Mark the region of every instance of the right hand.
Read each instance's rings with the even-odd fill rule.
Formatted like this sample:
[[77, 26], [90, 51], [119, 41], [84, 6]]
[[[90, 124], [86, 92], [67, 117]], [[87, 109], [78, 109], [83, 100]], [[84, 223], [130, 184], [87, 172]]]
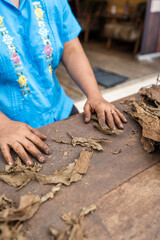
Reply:
[[13, 165], [14, 163], [13, 159], [10, 153], [10, 149], [11, 147], [24, 162], [27, 165], [32, 165], [33, 163], [27, 153], [27, 151], [33, 156], [41, 163], [45, 161], [45, 159], [43, 155], [36, 147], [36, 146], [40, 148], [44, 153], [49, 154], [50, 154], [49, 148], [48, 147], [42, 140], [46, 140], [46, 136], [42, 135], [39, 131], [24, 123], [15, 121], [8, 119], [5, 115], [1, 114], [4, 116], [1, 116], [0, 121], [0, 148], [5, 159], [9, 165]]

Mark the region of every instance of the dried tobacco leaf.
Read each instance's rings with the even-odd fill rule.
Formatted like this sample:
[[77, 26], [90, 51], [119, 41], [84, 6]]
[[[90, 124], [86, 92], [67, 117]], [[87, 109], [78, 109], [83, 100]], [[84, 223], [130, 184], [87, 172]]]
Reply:
[[71, 155], [69, 153], [65, 151], [64, 154], [65, 158], [66, 157]]
[[51, 234], [51, 235], [57, 238], [59, 233], [59, 232], [56, 228], [50, 227], [49, 226], [49, 230]]
[[117, 129], [113, 130], [111, 129], [106, 125], [102, 127], [99, 123], [97, 116], [94, 114], [92, 114], [91, 119], [97, 122], [98, 123], [93, 123], [93, 126], [98, 130], [104, 134], [107, 135], [115, 135], [113, 134], [117, 135], [121, 135], [119, 134], [123, 133], [123, 130]]
[[[58, 171], [57, 170], [52, 174], [48, 175], [44, 175], [37, 172], [35, 171], [39, 171], [40, 167], [34, 167], [32, 172], [32, 168], [28, 169], [24, 164], [23, 169], [22, 169], [20, 164], [17, 161], [15, 167], [16, 168], [7, 166], [7, 171], [9, 171], [9, 173], [4, 172], [0, 172], [0, 180], [1, 180], [9, 185], [14, 186], [19, 188], [19, 189], [23, 187], [29, 182], [32, 180], [37, 181], [42, 184], [56, 184], [60, 183], [68, 186], [73, 182], [79, 181], [81, 180], [83, 176], [80, 172], [84, 172], [84, 163], [85, 161], [89, 162], [89, 160], [92, 156], [92, 155], [89, 151], [85, 150], [83, 150], [80, 155], [80, 159], [76, 160], [74, 163], [70, 163], [67, 167], [65, 167]], [[79, 168], [77, 170], [77, 164]], [[15, 168], [15, 173], [14, 171]], [[82, 169], [81, 171], [79, 170]]]
[[120, 150], [112, 151], [111, 150], [112, 154], [116, 155], [122, 152], [122, 149], [118, 149]]
[[41, 199], [41, 203], [43, 203], [50, 199], [53, 199], [56, 193], [60, 190], [61, 184], [57, 184], [57, 186], [55, 186], [50, 190], [52, 191], [50, 191], [44, 195]]
[[52, 227], [49, 227], [49, 231], [51, 235], [53, 238], [53, 240], [64, 240], [67, 234], [67, 232], [66, 231], [59, 234], [59, 231], [56, 229]]
[[70, 135], [71, 141], [70, 143], [62, 140], [58, 140], [54, 139], [52, 140], [58, 143], [69, 144], [71, 144], [74, 148], [77, 145], [81, 145], [81, 146], [90, 148], [94, 150], [102, 151], [103, 149], [100, 143], [105, 142], [111, 142], [111, 140], [102, 138], [100, 139], [93, 138], [89, 138], [75, 137], [68, 133], [69, 137]]
[[146, 96], [149, 100], [154, 101], [157, 105], [157, 103], [160, 104], [160, 85], [152, 85], [152, 87], [148, 88], [141, 88], [140, 90], [140, 94]]
[[30, 219], [35, 213], [38, 210], [41, 203], [41, 200], [39, 196], [37, 195], [28, 194], [23, 196], [22, 196], [20, 200], [20, 203], [18, 208], [13, 207], [8, 210], [9, 209], [6, 209], [0, 212], [0, 222], [4, 222], [19, 221], [24, 221]]
[[22, 231], [22, 227], [23, 225], [19, 223], [15, 224], [4, 223], [0, 224], [0, 240], [30, 240], [24, 236], [24, 232]]
[[23, 222], [32, 218], [33, 216], [38, 210], [41, 204], [48, 200], [53, 198], [56, 192], [60, 190], [60, 186], [56, 185], [58, 186], [53, 187], [52, 190], [45, 195], [41, 198], [38, 195], [28, 194], [21, 197], [20, 202], [18, 208], [14, 207], [13, 201], [12, 200], [7, 198], [3, 195], [4, 196], [0, 196], [0, 205], [4, 207], [0, 209], [0, 239], [7, 240], [26, 240], [28, 239], [24, 237], [24, 233], [22, 231]]
[[81, 174], [85, 174], [87, 172], [90, 165], [90, 161], [92, 157], [93, 153], [94, 152], [90, 152], [86, 150], [82, 151], [79, 158], [76, 162], [74, 168], [74, 170]]
[[107, 125], [103, 127], [98, 123], [93, 123], [93, 126], [98, 130], [104, 134], [109, 135], [115, 135], [113, 134], [118, 135], [119, 135], [123, 133], [123, 130], [117, 129], [113, 130], [108, 127]]
[[65, 144], [72, 144], [68, 142], [61, 139], [60, 140], [52, 138], [53, 141], [58, 143]]
[[80, 145], [84, 147], [93, 148], [91, 149], [100, 151], [103, 150], [102, 146], [98, 143], [105, 142], [111, 142], [111, 140], [102, 138], [98, 139], [94, 138], [89, 138], [89, 139], [78, 137], [74, 137], [68, 133], [68, 134], [71, 138], [72, 140], [71, 144], [75, 147], [76, 145]]
[[136, 119], [142, 127], [142, 136], [146, 138], [150, 139], [156, 142], [160, 142], [160, 119], [158, 117], [151, 114], [144, 110], [138, 103], [134, 101], [133, 103], [132, 101], [132, 105], [134, 109], [134, 111], [127, 112]]
[[18, 158], [17, 157], [14, 166], [6, 165], [6, 172], [0, 172], [0, 180], [6, 183], [11, 186], [18, 187], [19, 187], [19, 189], [23, 187], [33, 179], [34, 173], [38, 173], [41, 169], [42, 167], [40, 164], [36, 163], [35, 162], [33, 166], [27, 166], [22, 164], [20, 159]]
[[12, 200], [8, 198], [4, 195], [1, 195], [0, 198], [0, 211], [4, 210], [5, 209], [10, 208], [14, 205], [13, 204]]
[[66, 167], [65, 167], [58, 171], [57, 169], [54, 173], [49, 175], [35, 174], [35, 175], [33, 180], [37, 181], [42, 184], [56, 184], [61, 183], [68, 186], [70, 185], [70, 178], [71, 178], [75, 163], [71, 163]]
[[95, 208], [97, 208], [95, 204], [92, 204], [88, 207], [83, 207], [81, 212], [80, 215], [81, 216], [85, 216], [89, 214], [90, 213], [91, 213], [97, 209]]
[[160, 86], [158, 85], [153, 85], [152, 87], [148, 88], [143, 88], [139, 91], [141, 95], [146, 97], [147, 98], [142, 98], [134, 101], [130, 101], [129, 106], [132, 106], [133, 110], [134, 111], [128, 111], [128, 113], [138, 121], [142, 128], [142, 136], [141, 141], [143, 145], [144, 150], [149, 153], [154, 151], [157, 145], [160, 145], [160, 94]]
[[141, 138], [141, 142], [145, 151], [149, 153], [153, 152], [155, 149], [155, 142], [153, 140], [146, 138], [142, 136]]
[[18, 172], [27, 171], [38, 172], [42, 169], [42, 165], [41, 165], [36, 162], [33, 165], [29, 166], [28, 166], [24, 164], [23, 165], [19, 157], [17, 157], [14, 165], [13, 166], [7, 165], [6, 164], [6, 169], [5, 167], [7, 173]]
[[66, 167], [61, 169], [60, 171], [55, 171], [52, 175], [44, 176], [46, 175], [36, 174], [35, 175], [36, 180], [42, 184], [54, 184], [61, 183], [68, 186], [73, 182], [75, 182], [79, 181], [83, 178], [83, 174], [85, 174], [86, 173], [88, 169], [90, 164], [90, 160], [92, 156], [92, 152], [88, 151], [85, 148], [80, 154], [80, 156], [78, 160], [75, 160], [75, 162], [70, 164]]
[[143, 102], [142, 101], [139, 105], [145, 110], [151, 114], [156, 116], [160, 118], [160, 105], [156, 107], [150, 106], [150, 105]]
[[68, 235], [68, 240], [86, 240], [84, 232], [84, 227], [83, 225], [84, 217], [90, 213], [96, 210], [96, 205], [92, 204], [92, 205], [86, 208], [83, 208], [78, 217], [75, 216], [70, 213], [62, 215], [62, 219], [68, 226], [69, 224], [70, 228], [69, 230], [66, 230], [66, 235]]

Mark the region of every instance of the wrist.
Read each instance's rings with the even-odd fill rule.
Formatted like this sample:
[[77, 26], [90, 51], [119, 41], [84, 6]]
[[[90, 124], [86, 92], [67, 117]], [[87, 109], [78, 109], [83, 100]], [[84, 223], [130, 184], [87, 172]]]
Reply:
[[95, 91], [87, 94], [87, 98], [89, 99], [96, 98], [100, 99], [101, 98], [102, 99], [103, 98], [101, 93], [98, 89], [98, 91]]

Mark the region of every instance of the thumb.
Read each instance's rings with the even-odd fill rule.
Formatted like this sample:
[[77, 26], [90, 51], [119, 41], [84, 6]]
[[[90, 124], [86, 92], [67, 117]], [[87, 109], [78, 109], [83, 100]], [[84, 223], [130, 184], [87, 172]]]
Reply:
[[86, 104], [84, 107], [84, 112], [85, 122], [88, 123], [91, 119], [91, 109], [89, 104]]

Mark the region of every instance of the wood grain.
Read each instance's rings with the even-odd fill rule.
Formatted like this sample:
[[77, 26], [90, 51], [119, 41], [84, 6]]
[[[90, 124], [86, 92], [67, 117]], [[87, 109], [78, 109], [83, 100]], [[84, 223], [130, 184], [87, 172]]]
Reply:
[[104, 196], [96, 202], [97, 206], [97, 211], [91, 216], [86, 219], [85, 224], [87, 229], [86, 233], [88, 237], [88, 240], [97, 240], [97, 236], [99, 240], [123, 240], [121, 239], [130, 240], [158, 240], [160, 236], [160, 171], [160, 165], [159, 163], [154, 166], [138, 175]]

